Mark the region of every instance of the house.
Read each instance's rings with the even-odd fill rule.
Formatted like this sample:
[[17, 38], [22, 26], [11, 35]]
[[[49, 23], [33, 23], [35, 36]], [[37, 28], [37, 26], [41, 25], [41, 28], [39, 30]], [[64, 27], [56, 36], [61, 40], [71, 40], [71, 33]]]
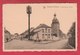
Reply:
[[38, 32], [34, 34], [32, 38], [32, 39], [37, 40], [47, 40], [52, 39], [51, 36], [51, 27], [47, 26], [49, 25], [44, 24], [40, 24], [39, 26], [35, 28], [34, 32]]
[[7, 42], [11, 40], [11, 34], [5, 27], [4, 29], [4, 42]]
[[[28, 30], [24, 31], [24, 32], [20, 34], [20, 38], [21, 40], [26, 38], [27, 40], [28, 38]], [[33, 32], [34, 28], [32, 26], [30, 29], [30, 37], [32, 34], [31, 33]]]

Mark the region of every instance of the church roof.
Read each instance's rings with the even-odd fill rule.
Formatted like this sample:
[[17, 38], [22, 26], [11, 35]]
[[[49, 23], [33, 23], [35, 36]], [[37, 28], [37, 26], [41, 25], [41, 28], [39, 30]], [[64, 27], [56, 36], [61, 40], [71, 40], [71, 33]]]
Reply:
[[36, 27], [36, 29], [41, 28], [51, 28], [51, 27], [45, 24], [40, 24], [40, 25]]

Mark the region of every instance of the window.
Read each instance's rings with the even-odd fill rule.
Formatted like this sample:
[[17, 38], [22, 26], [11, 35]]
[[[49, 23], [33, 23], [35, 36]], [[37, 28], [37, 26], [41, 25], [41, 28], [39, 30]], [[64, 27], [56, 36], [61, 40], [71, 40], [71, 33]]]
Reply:
[[42, 34], [42, 38], [44, 38], [44, 34]]
[[47, 33], [47, 28], [45, 28], [45, 33]]
[[44, 29], [42, 29], [42, 33], [44, 33]]
[[47, 35], [50, 36], [50, 34]]
[[47, 36], [47, 34], [44, 35]]
[[48, 38], [50, 38], [50, 34], [48, 34]]
[[50, 33], [50, 29], [48, 29], [48, 33]]

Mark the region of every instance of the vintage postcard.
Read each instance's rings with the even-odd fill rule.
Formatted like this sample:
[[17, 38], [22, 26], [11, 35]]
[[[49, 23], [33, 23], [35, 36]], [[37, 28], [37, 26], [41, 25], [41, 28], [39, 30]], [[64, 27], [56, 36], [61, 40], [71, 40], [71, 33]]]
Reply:
[[3, 51], [77, 51], [77, 3], [27, 3], [23, 4], [3, 4]]

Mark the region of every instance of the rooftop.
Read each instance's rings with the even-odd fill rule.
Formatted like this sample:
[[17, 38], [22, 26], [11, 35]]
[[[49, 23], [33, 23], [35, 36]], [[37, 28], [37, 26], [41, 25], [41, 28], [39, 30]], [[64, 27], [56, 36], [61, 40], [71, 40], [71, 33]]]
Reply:
[[40, 25], [36, 27], [36, 29], [41, 28], [51, 28], [51, 27], [45, 24], [40, 24]]

